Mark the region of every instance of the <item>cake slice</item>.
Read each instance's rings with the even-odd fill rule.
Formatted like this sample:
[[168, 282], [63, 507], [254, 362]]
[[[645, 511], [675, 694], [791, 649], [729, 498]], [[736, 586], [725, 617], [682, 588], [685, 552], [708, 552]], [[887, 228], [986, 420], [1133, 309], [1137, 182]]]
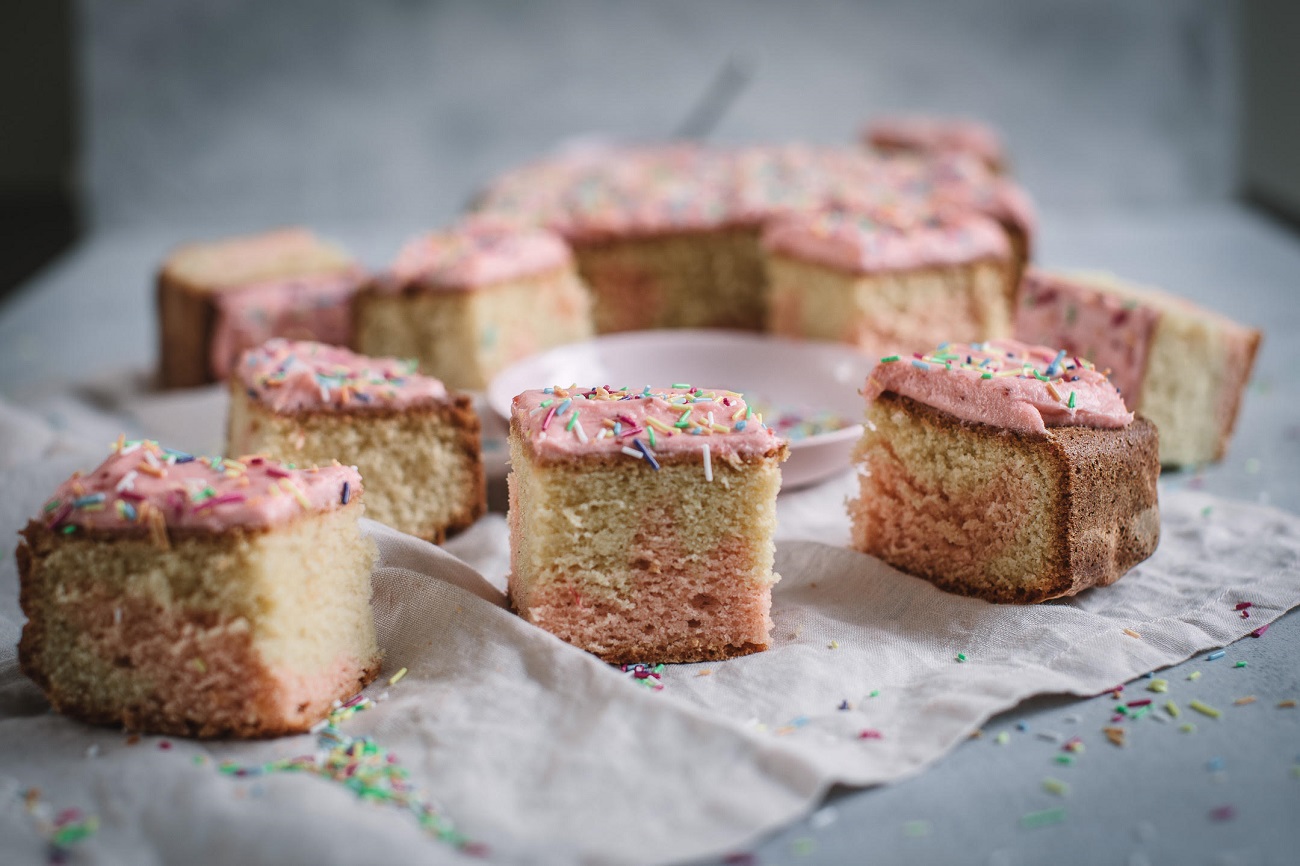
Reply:
[[1154, 552], [1159, 538], [1157, 431], [1152, 423], [1129, 412], [1115, 387], [1090, 364], [1061, 351], [1006, 340], [977, 344], [948, 344], [917, 358], [885, 357], [866, 381], [866, 429], [858, 449], [860, 495], [849, 503], [853, 547], [947, 590], [1000, 603], [1034, 603], [1113, 583]]
[[1017, 339], [1055, 344], [1091, 359], [1106, 370], [1129, 404], [1160, 428], [1160, 462], [1172, 466], [1201, 464], [1221, 459], [1226, 452], [1262, 336], [1261, 332], [1168, 293], [1128, 284], [1104, 274], [1063, 275], [1031, 270], [1023, 281], [1015, 328]]
[[363, 353], [416, 358], [421, 371], [457, 388], [483, 390], [496, 373], [517, 360], [550, 347], [582, 340], [590, 336], [589, 297], [575, 270], [571, 250], [560, 237], [546, 230], [517, 228], [498, 221], [476, 221], [445, 232], [427, 234], [408, 243], [389, 272], [372, 282], [356, 299], [356, 348]]
[[371, 681], [381, 664], [369, 598], [374, 543], [360, 533], [362, 482], [355, 469], [338, 464], [294, 471], [266, 458], [198, 458], [160, 447], [156, 442], [118, 442], [108, 459], [88, 475], [75, 474], [56, 490], [39, 516], [28, 523], [17, 551], [21, 606], [27, 618], [19, 646], [19, 664], [59, 712], [93, 723], [119, 725], [135, 731], [199, 737], [261, 737], [304, 731], [327, 713], [333, 701], [346, 698]]
[[299, 465], [326, 464], [334, 460], [356, 466], [366, 480], [367, 516], [399, 530], [438, 543], [475, 522], [486, 509], [479, 419], [467, 394], [449, 392], [440, 381], [414, 373], [415, 363], [389, 358], [371, 358], [324, 344], [276, 339], [245, 353], [230, 380], [231, 403], [227, 435], [227, 453], [265, 453]]
[[975, 214], [915, 218], [826, 209], [818, 213], [791, 215], [771, 223], [763, 235], [770, 289], [769, 331], [785, 336], [842, 342], [873, 352], [906, 353], [924, 350], [948, 336], [965, 340], [979, 340], [1010, 335], [1014, 293], [1012, 252], [1005, 233], [995, 221]]
[[992, 171], [1000, 173], [1006, 169], [1006, 155], [999, 135], [994, 129], [985, 124], [970, 119], [911, 115], [898, 115], [877, 118], [870, 122], [862, 133], [863, 142], [874, 151], [884, 154], [906, 153], [929, 156], [963, 153], [977, 157]]
[[351, 298], [365, 280], [365, 272], [347, 253], [298, 227], [186, 246], [175, 250], [164, 262], [158, 277], [157, 294], [161, 342], [160, 381], [163, 387], [192, 387], [224, 379], [241, 352], [277, 335], [346, 345], [351, 335]]
[[761, 651], [768, 646], [774, 549], [775, 501], [787, 448], [735, 392], [678, 386], [634, 391], [599, 388], [552, 388], [521, 393], [513, 402], [510, 434], [509, 519], [511, 543], [510, 600], [523, 618], [611, 663], [706, 661]]

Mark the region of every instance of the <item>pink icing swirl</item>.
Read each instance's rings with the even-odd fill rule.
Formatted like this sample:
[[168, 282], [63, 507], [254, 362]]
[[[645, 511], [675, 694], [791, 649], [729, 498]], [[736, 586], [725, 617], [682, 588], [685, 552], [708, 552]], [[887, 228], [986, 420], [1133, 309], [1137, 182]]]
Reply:
[[512, 402], [512, 422], [537, 456], [554, 458], [595, 454], [627, 454], [628, 459], [646, 461], [657, 469], [657, 456], [703, 451], [707, 445], [711, 458], [766, 454], [780, 447], [783, 440], [762, 423], [740, 394], [727, 390], [688, 387], [648, 388], [637, 390], [601, 388], [552, 388], [522, 392]]
[[964, 420], [1026, 433], [1046, 433], [1048, 427], [1079, 426], [1098, 428], [1123, 428], [1134, 420], [1115, 386], [1087, 361], [1065, 355], [1064, 351], [1004, 339], [975, 344], [945, 343], [928, 355], [884, 358], [868, 377], [864, 393], [868, 402], [887, 392], [907, 397]]
[[190, 529], [216, 533], [235, 528], [263, 528], [286, 524], [301, 515], [325, 512], [345, 505], [363, 489], [357, 469], [337, 464], [318, 468], [297, 469], [259, 455], [239, 459], [198, 457], [162, 447], [152, 440], [129, 442], [119, 438], [110, 456], [87, 476], [77, 473], [60, 485], [45, 506], [41, 518], [51, 529], [73, 535], [77, 529], [160, 532], [165, 529]]
[[451, 291], [465, 291], [491, 284], [520, 279], [570, 265], [573, 254], [562, 238], [547, 230], [523, 227], [500, 220], [478, 219], [449, 231], [426, 234], [406, 243], [387, 277], [379, 282], [379, 287], [390, 291], [408, 288]]
[[1008, 259], [1012, 253], [1005, 232], [992, 220], [973, 214], [958, 214], [948, 217], [937, 215], [910, 219], [896, 215], [883, 217], [841, 210], [827, 210], [815, 213], [788, 215], [769, 224], [761, 240], [767, 250], [854, 273], [869, 273], [932, 266], [956, 265], [986, 259]]
[[236, 371], [237, 379], [252, 399], [277, 412], [322, 408], [346, 408], [352, 411], [372, 409], [402, 408], [445, 401], [449, 392], [440, 380], [416, 374], [416, 361], [361, 355], [342, 348], [313, 342], [273, 339], [242, 356]]

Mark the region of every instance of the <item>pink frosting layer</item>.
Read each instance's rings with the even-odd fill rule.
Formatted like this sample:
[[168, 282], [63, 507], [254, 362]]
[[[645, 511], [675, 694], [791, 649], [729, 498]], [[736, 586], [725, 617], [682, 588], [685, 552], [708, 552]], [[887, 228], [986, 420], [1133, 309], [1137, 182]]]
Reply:
[[769, 224], [763, 235], [763, 245], [768, 250], [849, 272], [862, 273], [962, 264], [989, 258], [1008, 259], [1012, 253], [1004, 230], [992, 220], [975, 214], [962, 214], [946, 217], [936, 215], [913, 219], [886, 218], [841, 210], [829, 210], [816, 213], [788, 215]]
[[448, 391], [440, 380], [417, 374], [415, 360], [364, 356], [342, 348], [314, 342], [295, 342], [273, 338], [260, 347], [244, 353], [237, 368], [237, 377], [250, 398], [277, 412], [290, 412], [303, 409], [344, 408], [351, 410], [370, 408], [401, 408], [445, 401]]
[[1005, 157], [999, 134], [986, 125], [970, 119], [917, 116], [892, 116], [879, 118], [870, 122], [862, 136], [870, 146], [888, 149], [905, 149], [928, 153], [966, 152], [979, 157], [991, 165], [1000, 165]]
[[365, 280], [365, 272], [358, 267], [340, 272], [319, 274], [256, 283], [214, 295], [217, 314], [211, 348], [210, 364], [215, 377], [226, 378], [241, 352], [259, 345], [272, 337], [315, 340], [332, 344], [348, 344], [352, 330], [351, 299]]
[[324, 512], [343, 506], [363, 489], [356, 468], [337, 465], [300, 470], [259, 455], [239, 459], [198, 457], [162, 447], [152, 440], [129, 442], [120, 439], [107, 459], [87, 476], [77, 473], [62, 484], [45, 506], [42, 519], [53, 529], [74, 533], [76, 527], [106, 530], [181, 528], [220, 532], [234, 528], [260, 528], [285, 524], [302, 514]]
[[537, 456], [557, 458], [577, 455], [626, 453], [629, 460], [646, 460], [657, 468], [656, 456], [687, 452], [702, 453], [707, 445], [711, 459], [740, 455], [766, 454], [784, 441], [762, 423], [761, 415], [755, 414], [740, 394], [726, 390], [688, 387], [648, 388], [637, 390], [601, 388], [554, 388], [527, 391], [515, 397], [512, 406], [512, 421]]
[[1006, 339], [974, 344], [944, 344], [928, 355], [884, 358], [868, 377], [864, 394], [869, 402], [884, 392], [899, 394], [964, 420], [1026, 433], [1045, 433], [1048, 427], [1073, 426], [1122, 429], [1134, 420], [1115, 386], [1089, 363], [1051, 348]]
[[504, 175], [486, 191], [477, 205], [479, 212], [552, 228], [578, 244], [611, 238], [681, 231], [706, 231], [737, 225], [757, 225], [782, 214], [839, 207], [877, 213], [888, 209], [918, 217], [955, 211], [983, 213], [1032, 234], [1034, 215], [1026, 195], [1013, 184], [995, 175], [982, 160], [967, 153], [947, 153], [938, 158], [875, 155], [850, 147], [818, 147], [796, 144], [727, 150], [680, 144], [657, 147], [615, 148], [579, 159], [565, 157], [535, 162]]
[[1022, 283], [1020, 304], [1016, 312], [1015, 333], [1018, 339], [1061, 347], [1089, 358], [1102, 369], [1109, 369], [1109, 377], [1130, 405], [1140, 406], [1142, 380], [1145, 373], [1147, 354], [1160, 312], [1150, 306], [1120, 296], [1082, 280], [1030, 270]]
[[569, 265], [572, 260], [571, 251], [562, 238], [550, 231], [507, 224], [502, 221], [479, 220], [469, 222], [451, 231], [426, 234], [411, 241], [401, 250], [388, 278], [382, 284], [392, 288], [416, 287], [437, 290], [467, 290], [491, 284], [520, 279]]

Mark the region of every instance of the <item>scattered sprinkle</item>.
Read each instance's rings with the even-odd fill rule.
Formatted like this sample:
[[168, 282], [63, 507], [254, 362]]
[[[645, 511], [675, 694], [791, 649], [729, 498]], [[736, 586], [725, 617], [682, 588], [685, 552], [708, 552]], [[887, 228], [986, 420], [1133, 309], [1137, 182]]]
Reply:
[[1218, 718], [1222, 715], [1221, 711], [1198, 700], [1193, 700], [1187, 705], [1192, 709], [1202, 714], [1212, 718]]
[[339, 726], [354, 715], [376, 705], [370, 699], [358, 694], [344, 702], [336, 702], [329, 715], [311, 730], [318, 736], [317, 752], [311, 754], [273, 761], [262, 765], [242, 766], [232, 762], [223, 762], [217, 767], [222, 774], [238, 778], [255, 777], [277, 772], [306, 772], [340, 784], [363, 800], [391, 804], [412, 813], [425, 831], [471, 856], [485, 856], [487, 848], [464, 837], [432, 802], [425, 792], [411, 783], [409, 771], [403, 767], [395, 754], [377, 744], [369, 737], [354, 738], [342, 732]]
[[1250, 633], [1251, 637], [1255, 638], [1259, 638], [1263, 636], [1265, 632], [1269, 629], [1269, 625], [1266, 624], [1254, 630]]
[[1255, 703], [1257, 700], [1257, 696], [1250, 695], [1239, 698], [1234, 701], [1234, 705], [1239, 706], [1244, 706]]
[[1226, 650], [1218, 650], [1209, 654], [1206, 658], [1207, 661], [1213, 661], [1222, 658], [1226, 655]]
[[1036, 829], [1062, 823], [1065, 819], [1065, 810], [1059, 807], [1051, 809], [1027, 813], [1019, 819], [1020, 826], [1025, 829]]
[[665, 665], [661, 663], [652, 666], [642, 663], [626, 664], [620, 666], [620, 670], [641, 685], [653, 691], [659, 691], [663, 690], [662, 674], [665, 669]]
[[1168, 684], [1167, 680], [1161, 679], [1153, 679], [1148, 686], [1148, 690], [1155, 693], [1167, 693], [1168, 689]]
[[1190, 681], [1194, 681], [1198, 680], [1201, 676], [1201, 672], [1197, 671], [1193, 671], [1188, 674], [1186, 679]]
[[1243, 668], [1247, 666], [1247, 661], [1237, 661], [1234, 665], [1235, 668]]
[[1237, 813], [1235, 807], [1228, 805], [1223, 805], [1210, 810], [1209, 817], [1212, 821], [1222, 822], [1231, 820], [1236, 817]]
[[1123, 629], [1123, 633], [1133, 638], [1141, 639], [1141, 634], [1135, 631], [1129, 628]]
[[1052, 777], [1048, 777], [1043, 780], [1042, 785], [1043, 789], [1047, 792], [1058, 796], [1065, 797], [1069, 796], [1070, 792], [1070, 785]]
[[1118, 747], [1124, 747], [1126, 744], [1126, 733], [1123, 728], [1113, 727], [1107, 727], [1102, 729], [1109, 742]]
[[48, 847], [48, 862], [53, 863], [65, 863], [72, 857], [74, 848], [95, 834], [99, 828], [99, 818], [94, 815], [85, 816], [78, 808], [65, 808], [56, 813], [50, 805], [42, 800], [40, 789], [33, 787], [20, 792], [25, 810], [31, 818], [37, 831], [45, 840]]
[[959, 652], [956, 656], [956, 662], [963, 663], [967, 661], [967, 656], [963, 653]]
[[395, 685], [404, 678], [408, 671], [408, 667], [403, 667], [395, 673], [388, 681], [390, 686]]
[[994, 742], [999, 745], [1006, 745], [1010, 739], [1010, 734], [1006, 731], [1002, 731], [994, 738]]

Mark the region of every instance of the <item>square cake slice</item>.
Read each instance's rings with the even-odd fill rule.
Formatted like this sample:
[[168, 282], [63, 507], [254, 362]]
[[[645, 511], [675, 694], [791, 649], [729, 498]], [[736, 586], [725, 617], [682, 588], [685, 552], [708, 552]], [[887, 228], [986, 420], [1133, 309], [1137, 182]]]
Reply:
[[1159, 538], [1157, 433], [1154, 424], [1129, 412], [1115, 387], [1088, 363], [1059, 351], [1005, 340], [973, 345], [949, 344], [918, 358], [885, 357], [866, 382], [867, 428], [859, 446], [860, 496], [849, 504], [853, 547], [947, 590], [1000, 603], [1035, 603], [1112, 583], [1154, 552]]
[[1023, 281], [1016, 316], [1016, 338], [1060, 346], [1072, 353], [1080, 353], [1105, 369], [1130, 406], [1154, 422], [1160, 431], [1160, 459], [1165, 466], [1196, 465], [1224, 458], [1263, 333], [1169, 293], [1125, 283], [1105, 274], [1055, 274], [1031, 269]]
[[415, 362], [362, 356], [340, 347], [276, 339], [245, 353], [230, 380], [231, 405], [227, 435], [228, 454], [265, 453], [294, 464], [326, 464], [335, 460], [358, 468], [366, 482], [367, 516], [399, 530], [438, 543], [475, 522], [485, 511], [486, 499], [479, 419], [468, 395], [449, 391], [439, 380], [414, 373]]
[[158, 277], [157, 296], [161, 340], [160, 381], [163, 387], [193, 387], [225, 379], [241, 352], [275, 336], [348, 344], [352, 325], [351, 298], [366, 280], [365, 272], [346, 252], [297, 227], [212, 242], [191, 244], [175, 250], [163, 264]]
[[392, 269], [365, 288], [357, 298], [355, 347], [362, 353], [416, 358], [421, 371], [459, 389], [483, 390], [496, 373], [517, 360], [547, 348], [585, 339], [591, 335], [588, 292], [577, 276], [570, 249], [560, 237], [545, 230], [516, 228], [499, 222], [478, 221], [412, 240], [402, 251]]
[[370, 682], [381, 665], [370, 601], [374, 543], [360, 533], [362, 481], [355, 469], [337, 464], [295, 471], [260, 456], [246, 459], [198, 458], [160, 447], [156, 442], [119, 442], [108, 459], [88, 475], [75, 474], [57, 489], [41, 515], [28, 523], [17, 551], [21, 606], [27, 617], [18, 650], [22, 670], [39, 685], [57, 711], [92, 723], [120, 725], [135, 731], [199, 737], [262, 737], [304, 731], [327, 713], [333, 701], [346, 698]]
[[755, 415], [738, 393], [681, 386], [634, 391], [575, 387], [523, 392], [513, 402], [510, 437], [509, 516], [511, 539], [510, 600], [522, 618], [611, 663], [692, 662], [721, 659], [763, 650], [768, 646], [774, 550], [775, 502], [787, 445]]
[[867, 351], [885, 353], [923, 351], [948, 336], [972, 341], [1010, 335], [1014, 292], [1012, 251], [1005, 232], [994, 220], [974, 214], [909, 218], [829, 209], [818, 213], [791, 215], [771, 223], [763, 235], [770, 286], [769, 330], [780, 335], [848, 343]]

